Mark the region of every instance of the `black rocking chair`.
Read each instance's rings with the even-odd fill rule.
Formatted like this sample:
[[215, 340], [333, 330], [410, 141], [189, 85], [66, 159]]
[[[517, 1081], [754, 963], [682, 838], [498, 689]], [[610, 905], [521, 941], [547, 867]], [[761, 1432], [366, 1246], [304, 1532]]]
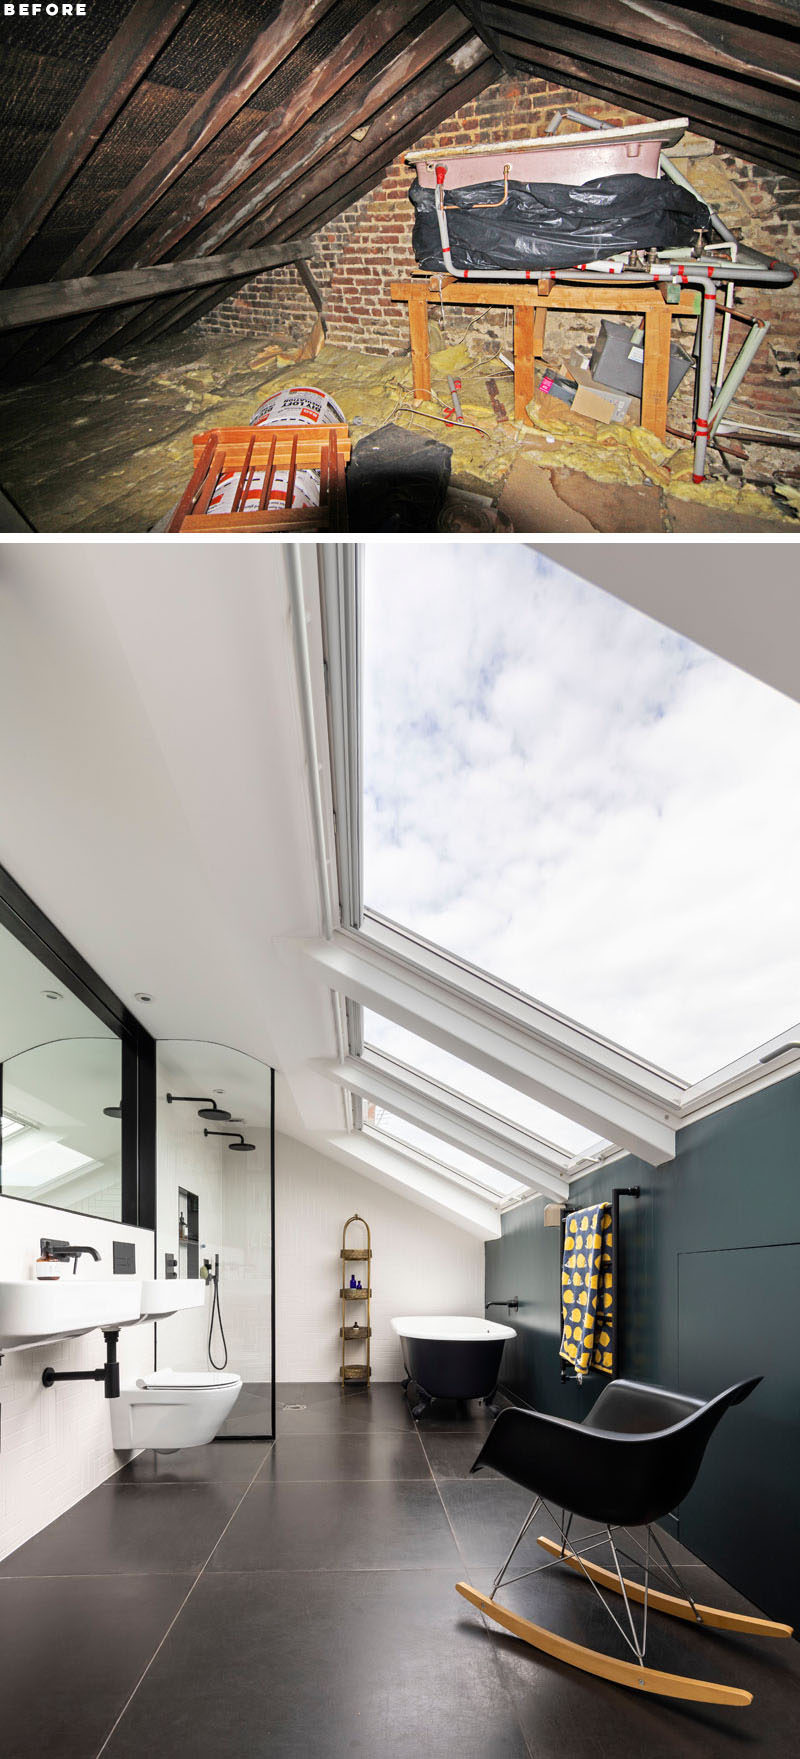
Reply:
[[[581, 1670], [650, 1693], [717, 1704], [747, 1705], [753, 1696], [745, 1690], [655, 1670], [644, 1663], [649, 1608], [693, 1623], [753, 1635], [791, 1637], [791, 1626], [696, 1604], [668, 1557], [652, 1524], [676, 1507], [693, 1486], [710, 1436], [729, 1407], [745, 1400], [759, 1383], [758, 1377], [732, 1387], [707, 1403], [658, 1388], [616, 1379], [604, 1388], [588, 1417], [579, 1424], [521, 1409], [507, 1408], [497, 1418], [471, 1470], [489, 1467], [530, 1491], [536, 1498], [487, 1597], [461, 1581], [456, 1590], [487, 1616], [529, 1644]], [[515, 1552], [542, 1504], [549, 1511], [561, 1535], [561, 1544], [540, 1535], [537, 1543], [552, 1556], [541, 1570], [562, 1562], [588, 1579], [635, 1657], [635, 1663], [617, 1659], [568, 1640], [508, 1610], [494, 1600]], [[573, 1542], [569, 1533], [575, 1516], [597, 1523], [601, 1530]], [[613, 1570], [587, 1559], [587, 1554], [606, 1542], [610, 1548]], [[625, 1629], [599, 1588], [621, 1595], [625, 1616]], [[622, 1575], [620, 1556], [644, 1572], [642, 1584]], [[643, 1605], [641, 1630], [637, 1632], [630, 1603]], [[679, 1594], [650, 1588], [653, 1573]], [[620, 1542], [620, 1532], [640, 1555], [631, 1557]], [[645, 1544], [628, 1530], [633, 1527], [646, 1528]], [[533, 1569], [509, 1580], [516, 1581], [539, 1572]]]

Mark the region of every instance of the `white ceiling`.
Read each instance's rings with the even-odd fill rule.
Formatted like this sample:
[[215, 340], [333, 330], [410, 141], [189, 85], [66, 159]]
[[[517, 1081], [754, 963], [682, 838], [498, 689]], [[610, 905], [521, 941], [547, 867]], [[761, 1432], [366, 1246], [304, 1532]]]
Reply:
[[537, 544], [536, 548], [570, 570], [793, 698], [800, 700], [800, 572], [797, 539], [719, 541], [685, 543], [667, 539], [644, 543], [605, 542]]
[[[92, 544], [0, 546], [0, 788], [4, 804], [0, 834], [0, 860], [157, 1038], [211, 1041], [232, 1047], [282, 1070], [279, 1121], [294, 1133], [343, 1128], [342, 1098], [309, 1065], [336, 1050], [331, 1004], [287, 949], [287, 938], [320, 933], [320, 912], [283, 545]], [[317, 588], [315, 550], [306, 546], [303, 566], [311, 605]], [[137, 1003], [136, 991], [152, 992], [152, 1004]]]

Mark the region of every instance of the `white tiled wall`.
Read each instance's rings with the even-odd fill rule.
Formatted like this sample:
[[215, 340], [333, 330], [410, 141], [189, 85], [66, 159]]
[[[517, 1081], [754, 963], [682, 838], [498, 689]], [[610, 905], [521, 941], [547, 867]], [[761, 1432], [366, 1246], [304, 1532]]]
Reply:
[[[179, 1256], [178, 1224], [180, 1188], [191, 1190], [199, 1202], [200, 1258], [220, 1256], [220, 1299], [230, 1367], [246, 1381], [269, 1381], [271, 1371], [270, 1290], [269, 1132], [247, 1124], [247, 1138], [255, 1143], [255, 1153], [244, 1155], [231, 1153], [225, 1138], [204, 1138], [202, 1121], [189, 1106], [168, 1106], [162, 1095], [158, 1104], [157, 1247], [159, 1276], [164, 1274], [165, 1252]], [[177, 1314], [158, 1324], [158, 1367], [205, 1370], [211, 1296], [209, 1291], [203, 1307]], [[218, 1332], [215, 1328], [215, 1360], [221, 1360]]]
[[[43, 1368], [75, 1369], [100, 1367], [106, 1354], [102, 1334], [98, 1330], [81, 1338], [5, 1354], [0, 1367], [0, 1558], [6, 1556], [113, 1473], [121, 1463], [111, 1444], [109, 1406], [100, 1383], [63, 1383], [46, 1390], [40, 1382]], [[101, 1263], [82, 1257], [76, 1274], [85, 1280], [112, 1276], [112, 1240], [135, 1242], [137, 1276], [153, 1275], [153, 1233], [6, 1197], [0, 1199], [0, 1280], [26, 1279], [39, 1252], [40, 1237], [51, 1236], [93, 1246], [101, 1253]], [[141, 1325], [120, 1330], [119, 1357], [123, 1380], [147, 1371], [153, 1364], [153, 1326]]]
[[343, 1224], [353, 1212], [367, 1218], [372, 1234], [372, 1380], [400, 1380], [402, 1369], [401, 1347], [389, 1323], [392, 1316], [413, 1313], [484, 1315], [484, 1245], [479, 1239], [301, 1143], [279, 1134], [276, 1143], [276, 1324], [278, 1381], [337, 1381], [340, 1361], [340, 1251]]

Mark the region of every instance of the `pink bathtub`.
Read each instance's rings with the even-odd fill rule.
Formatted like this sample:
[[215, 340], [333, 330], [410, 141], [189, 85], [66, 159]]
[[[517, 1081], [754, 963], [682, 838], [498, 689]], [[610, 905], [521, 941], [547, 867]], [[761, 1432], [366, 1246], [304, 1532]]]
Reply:
[[505, 166], [509, 167], [509, 177], [513, 182], [552, 183], [581, 185], [599, 177], [633, 172], [651, 178], [658, 177], [660, 151], [676, 144], [689, 124], [687, 117], [646, 124], [561, 135], [545, 135], [532, 139], [488, 144], [483, 147], [452, 148], [406, 155], [406, 162], [416, 168], [418, 180], [423, 187], [436, 186], [435, 166], [446, 166], [445, 186], [450, 189], [503, 180]]

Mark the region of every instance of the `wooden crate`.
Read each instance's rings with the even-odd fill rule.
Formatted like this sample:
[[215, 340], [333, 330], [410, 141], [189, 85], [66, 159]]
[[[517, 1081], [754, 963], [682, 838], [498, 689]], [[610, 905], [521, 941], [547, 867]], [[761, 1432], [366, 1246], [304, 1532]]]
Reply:
[[[195, 468], [169, 523], [168, 532], [201, 532], [205, 534], [347, 530], [345, 466], [350, 456], [349, 430], [343, 423], [329, 426], [240, 427], [213, 429], [193, 439]], [[315, 470], [320, 472], [320, 505], [316, 508], [291, 508], [296, 471]], [[209, 505], [222, 472], [237, 469], [241, 472], [232, 510], [228, 513], [209, 513]], [[285, 508], [269, 510], [268, 501], [276, 472], [288, 472]], [[265, 472], [257, 510], [241, 511], [241, 505], [254, 472]]]

